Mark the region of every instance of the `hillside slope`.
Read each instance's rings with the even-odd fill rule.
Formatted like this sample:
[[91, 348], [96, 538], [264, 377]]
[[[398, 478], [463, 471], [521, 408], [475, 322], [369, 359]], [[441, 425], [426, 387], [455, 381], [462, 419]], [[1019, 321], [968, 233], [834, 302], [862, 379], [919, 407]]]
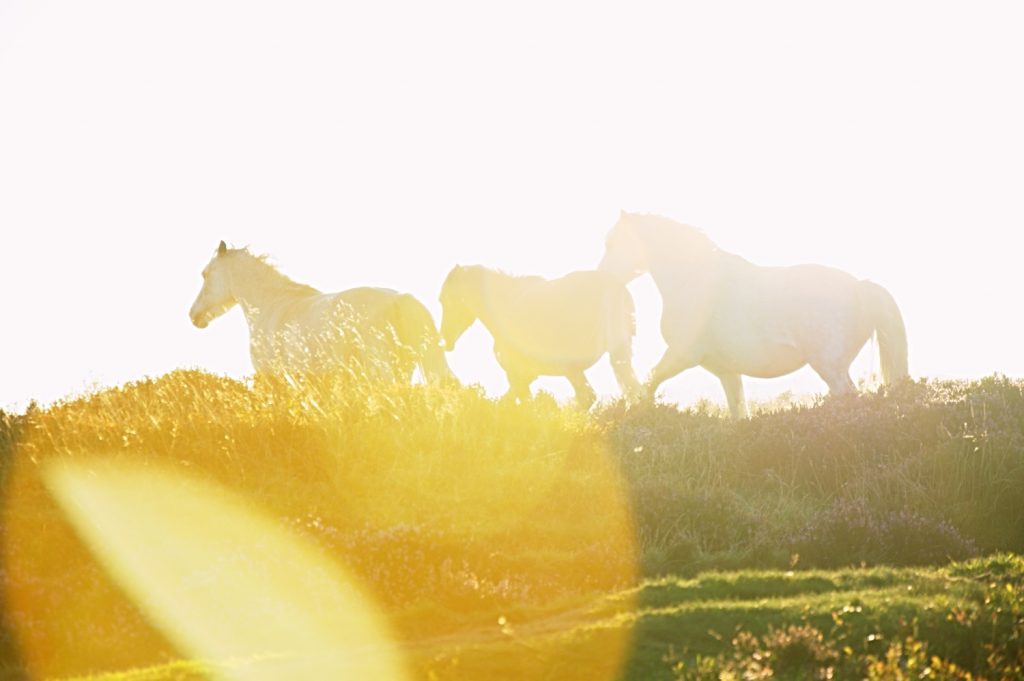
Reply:
[[[93, 548], [83, 541], [43, 484], [47, 469], [63, 461], [140, 466], [208, 481], [236, 496], [354, 574], [360, 589], [394, 625], [396, 642], [417, 675], [467, 679], [486, 670], [511, 678], [613, 678], [623, 663], [630, 678], [671, 677], [674, 654], [687, 674], [741, 663], [716, 656], [733, 649], [764, 658], [763, 649], [808, 648], [826, 668], [893, 652], [906, 636], [918, 636], [954, 664], [977, 670], [1002, 665], [1009, 645], [1020, 642], [1018, 602], [1019, 563], [1011, 556], [944, 569], [949, 560], [1024, 550], [1024, 397], [1021, 382], [996, 376], [976, 382], [916, 382], [882, 393], [781, 408], [738, 423], [701, 409], [682, 411], [670, 405], [610, 405], [582, 414], [542, 396], [523, 406], [494, 401], [474, 389], [329, 383], [300, 391], [285, 385], [251, 385], [192, 371], [181, 371], [0, 419], [4, 489], [2, 662], [13, 675], [24, 670], [35, 678], [69, 677], [137, 669], [195, 671], [107, 570]], [[921, 570], [876, 566], [931, 566]]]

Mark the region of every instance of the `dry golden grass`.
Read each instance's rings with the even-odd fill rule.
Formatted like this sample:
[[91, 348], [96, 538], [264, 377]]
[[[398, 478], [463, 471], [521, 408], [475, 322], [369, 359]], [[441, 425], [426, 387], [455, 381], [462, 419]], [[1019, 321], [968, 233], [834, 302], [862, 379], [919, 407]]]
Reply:
[[[809, 593], [774, 594], [773, 587], [790, 579], [786, 574], [747, 572], [733, 581], [765, 585], [763, 598], [796, 599], [776, 608], [744, 593], [719, 593], [701, 609], [645, 601], [661, 582], [642, 582], [643, 575], [693, 575], [710, 568], [760, 570], [871, 564], [933, 565], [980, 552], [1024, 550], [1024, 391], [1021, 382], [997, 377], [971, 383], [921, 381], [881, 393], [779, 409], [738, 423], [702, 409], [683, 411], [667, 405], [607, 405], [590, 414], [563, 407], [544, 395], [521, 406], [487, 399], [477, 390], [451, 386], [371, 386], [349, 379], [300, 388], [268, 382], [251, 385], [194, 371], [178, 372], [0, 419], [7, 489], [4, 511], [4, 671], [41, 678], [112, 673], [131, 678], [197, 678], [207, 673], [206, 660], [188, 660], [106, 571], [44, 484], [45, 470], [59, 460], [102, 469], [123, 464], [198, 478], [228, 491], [344, 568], [387, 624], [414, 677], [613, 679], [624, 663], [631, 679], [672, 671], [661, 659], [669, 648], [705, 639], [705, 655], [722, 649], [706, 634], [711, 621], [737, 628], [731, 612], [759, 613], [752, 637], [777, 627], [777, 638], [743, 638], [754, 648], [816, 638], [808, 623], [826, 634], [837, 604]], [[961, 646], [944, 618], [969, 613], [973, 635], [1000, 655], [999, 668], [1012, 668], [1017, 601], [992, 616], [1011, 618], [985, 634], [987, 576], [965, 585], [959, 600], [926, 602], [910, 595], [890, 607], [887, 593], [870, 594], [880, 573], [854, 571], [877, 606], [877, 624], [891, 635], [912, 635], [910, 618], [934, 623], [920, 633], [943, 655], [968, 669], [996, 669]], [[850, 668], [864, 669], [865, 655], [885, 653], [855, 646]], [[936, 584], [959, 588], [956, 576], [935, 574]], [[917, 572], [906, 571], [893, 579], [914, 586]], [[741, 667], [745, 661], [721, 658], [715, 664]], [[1018, 587], [1019, 560], [1012, 558], [1014, 587]], [[245, 668], [258, 660], [228, 661]]]
[[[377, 390], [353, 384], [326, 383], [301, 389], [266, 383], [254, 387], [196, 372], [182, 371], [28, 413], [15, 443], [6, 515], [7, 610], [30, 669], [41, 678], [151, 666], [180, 656], [109, 577], [71, 527], [42, 484], [42, 473], [49, 462], [67, 459], [104, 466], [118, 462], [186, 473], [233, 491], [351, 571], [420, 665], [444, 666], [450, 653], [469, 679], [474, 676], [474, 655], [453, 651], [482, 645], [477, 663], [493, 669], [524, 669], [560, 658], [576, 644], [567, 641], [534, 649], [511, 643], [526, 638], [555, 639], [559, 630], [629, 604], [596, 605], [601, 596], [635, 582], [637, 565], [628, 500], [598, 427], [586, 416], [543, 399], [523, 405], [493, 402], [472, 390], [453, 387], [397, 386]], [[581, 678], [610, 677], [624, 655], [626, 634], [604, 639], [596, 650], [576, 651], [591, 660]]]

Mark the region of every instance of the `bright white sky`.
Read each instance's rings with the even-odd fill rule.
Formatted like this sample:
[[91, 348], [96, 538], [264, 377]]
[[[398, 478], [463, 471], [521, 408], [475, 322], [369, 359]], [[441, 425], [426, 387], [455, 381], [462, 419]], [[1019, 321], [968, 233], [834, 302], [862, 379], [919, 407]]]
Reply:
[[[288, 275], [326, 290], [377, 284], [413, 292], [439, 314], [436, 292], [452, 264], [483, 263], [517, 273], [553, 276], [594, 266], [620, 209], [659, 213], [702, 227], [720, 246], [763, 264], [824, 263], [884, 284], [900, 303], [908, 325], [912, 374], [931, 377], [1024, 376], [1024, 324], [1021, 320], [1021, 234], [1024, 218], [1024, 6], [1018, 2], [883, 2], [525, 3], [230, 1], [0, 0], [0, 284], [4, 311], [0, 337], [0, 407], [12, 408], [188, 366], [239, 376], [250, 372], [245, 324], [237, 309], [201, 332], [190, 325], [186, 313], [200, 285], [200, 271], [220, 239], [271, 254]], [[459, 377], [500, 393], [505, 385], [484, 330], [475, 326], [450, 360]], [[640, 316], [636, 366], [645, 375], [660, 354], [659, 297], [648, 278], [632, 285]], [[665, 384], [670, 399], [722, 398], [715, 380], [696, 368]], [[764, 398], [787, 389], [823, 391], [823, 384], [806, 369], [791, 378], [748, 382], [748, 396]], [[606, 361], [590, 372], [600, 392], [614, 386]], [[864, 354], [852, 371], [857, 381], [878, 365]], [[569, 386], [550, 378], [539, 385], [565, 396]]]

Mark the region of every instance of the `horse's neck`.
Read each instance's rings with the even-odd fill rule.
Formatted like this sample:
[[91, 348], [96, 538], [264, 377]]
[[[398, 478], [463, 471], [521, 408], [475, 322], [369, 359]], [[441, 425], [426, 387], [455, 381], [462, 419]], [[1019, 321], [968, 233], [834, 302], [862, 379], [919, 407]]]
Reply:
[[499, 322], [498, 316], [507, 311], [507, 301], [515, 296], [522, 283], [521, 279], [504, 273], [487, 270], [483, 270], [477, 294], [479, 296], [474, 305], [479, 319], [493, 334], [495, 324]]
[[673, 249], [661, 249], [649, 256], [648, 269], [656, 283], [667, 282], [683, 277], [691, 278], [700, 277], [708, 271], [716, 258], [716, 254], [712, 252], [693, 255], [680, 253]]
[[666, 304], [681, 303], [689, 303], [698, 299], [706, 299], [715, 295], [723, 272], [723, 266], [736, 256], [714, 249], [689, 257], [680, 257], [678, 253], [667, 251], [660, 252], [650, 263], [649, 271]]
[[232, 278], [232, 286], [234, 297], [242, 308], [251, 328], [255, 326], [260, 318], [280, 305], [289, 303], [300, 297], [320, 294], [317, 290], [311, 287], [297, 283], [268, 266], [256, 262], [247, 263], [236, 272]]

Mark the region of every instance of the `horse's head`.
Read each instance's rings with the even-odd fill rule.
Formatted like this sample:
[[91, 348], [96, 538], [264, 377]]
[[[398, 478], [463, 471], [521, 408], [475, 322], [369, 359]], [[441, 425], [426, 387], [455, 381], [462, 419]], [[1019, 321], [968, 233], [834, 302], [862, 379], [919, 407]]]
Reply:
[[479, 297], [479, 277], [473, 276], [475, 268], [456, 265], [449, 273], [442, 287], [440, 298], [442, 306], [442, 317], [440, 331], [446, 351], [452, 351], [461, 335], [471, 326], [478, 316], [473, 300]]
[[636, 215], [621, 210], [619, 221], [611, 229], [606, 239], [605, 252], [598, 269], [609, 273], [626, 283], [631, 281], [645, 272], [649, 270], [646, 249], [636, 233], [635, 222]]
[[221, 241], [216, 253], [202, 272], [203, 280], [203, 286], [189, 312], [192, 323], [199, 328], [204, 328], [214, 319], [222, 315], [236, 303], [232, 290], [228, 264], [235, 251], [228, 249], [224, 241]]

